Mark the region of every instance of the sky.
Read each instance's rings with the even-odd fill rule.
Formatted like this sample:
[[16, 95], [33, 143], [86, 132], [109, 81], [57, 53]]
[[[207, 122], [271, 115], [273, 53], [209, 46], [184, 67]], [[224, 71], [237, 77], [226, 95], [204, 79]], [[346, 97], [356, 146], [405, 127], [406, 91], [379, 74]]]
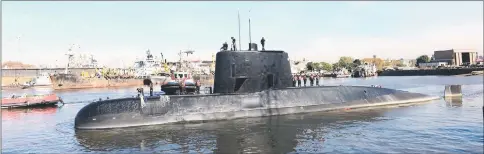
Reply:
[[211, 55], [218, 52], [223, 42], [231, 42], [230, 37], [239, 38], [238, 13], [240, 11], [240, 24], [242, 49], [247, 49], [249, 41], [249, 17], [251, 21], [251, 41], [259, 44], [262, 37], [266, 38], [266, 49], [283, 50], [287, 52], [291, 59], [307, 59], [313, 61], [335, 62], [342, 56], [350, 56], [354, 58], [368, 58], [374, 55], [380, 58], [401, 59], [414, 59], [423, 54], [431, 55], [435, 50], [456, 49], [474, 49], [482, 56], [483, 46], [483, 2], [417, 1], [396, 2], [390, 1], [344, 1], [340, 2], [318, 1], [273, 1], [259, 2], [255, 1], [237, 2], [208, 1], [202, 2], [146, 1], [141, 2], [119, 1], [89, 1], [81, 2], [67, 1], [63, 2], [51, 1], [40, 2], [28, 1], [18, 2], [2, 1], [2, 61], [19, 61], [30, 64], [52, 66], [65, 64], [67, 60], [66, 53], [71, 44], [77, 44], [81, 47], [75, 51], [93, 54], [100, 64], [112, 67], [130, 66], [136, 58], [141, 58], [148, 49], [157, 57], [161, 52], [170, 62], [178, 59], [177, 53], [181, 50], [195, 50], [194, 56], [204, 60], [211, 60]]

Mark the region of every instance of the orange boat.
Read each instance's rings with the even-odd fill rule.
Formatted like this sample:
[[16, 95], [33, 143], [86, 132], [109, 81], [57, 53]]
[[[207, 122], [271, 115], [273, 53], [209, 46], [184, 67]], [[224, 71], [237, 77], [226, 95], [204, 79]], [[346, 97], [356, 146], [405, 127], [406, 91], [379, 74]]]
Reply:
[[59, 97], [55, 94], [48, 94], [46, 95], [36, 95], [16, 96], [14, 95], [10, 97], [4, 98], [2, 98], [2, 108], [27, 107], [42, 106], [52, 106], [57, 104], [57, 102], [62, 102], [61, 98]]

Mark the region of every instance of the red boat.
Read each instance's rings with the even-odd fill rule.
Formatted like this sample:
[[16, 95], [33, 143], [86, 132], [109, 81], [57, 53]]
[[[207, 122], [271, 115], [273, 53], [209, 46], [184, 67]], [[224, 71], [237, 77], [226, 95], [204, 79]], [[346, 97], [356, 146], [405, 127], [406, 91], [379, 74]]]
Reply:
[[27, 107], [42, 106], [52, 106], [57, 104], [57, 102], [62, 102], [61, 98], [60, 98], [55, 94], [48, 94], [46, 95], [36, 95], [16, 96], [14, 95], [10, 97], [2, 98], [2, 108]]

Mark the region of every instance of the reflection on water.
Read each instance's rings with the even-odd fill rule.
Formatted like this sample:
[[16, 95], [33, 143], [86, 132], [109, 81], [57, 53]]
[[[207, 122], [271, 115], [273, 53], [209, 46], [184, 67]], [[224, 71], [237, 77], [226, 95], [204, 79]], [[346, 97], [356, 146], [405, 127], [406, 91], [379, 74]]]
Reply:
[[[326, 131], [333, 129], [340, 129], [356, 123], [369, 122], [381, 120], [385, 110], [366, 110], [346, 113], [340, 113], [336, 112], [328, 113], [320, 113], [278, 116], [259, 118], [240, 119], [228, 121], [211, 122], [199, 124], [179, 124], [137, 127], [121, 129], [101, 130], [78, 130], [75, 134], [76, 138], [80, 144], [90, 150], [97, 151], [108, 151], [122, 149], [136, 149], [140, 148], [141, 151], [155, 151], [165, 153], [175, 152], [179, 151], [185, 153], [201, 152], [201, 153], [214, 151], [220, 153], [240, 153], [244, 152], [267, 153], [283, 153], [292, 152], [300, 144], [297, 138], [302, 138], [323, 143]], [[161, 142], [164, 146], [160, 147]]]
[[462, 107], [463, 100], [462, 96], [454, 96], [452, 97], [444, 97], [444, 99], [446, 103], [447, 106], [450, 107]]
[[4, 120], [8, 120], [21, 119], [23, 115], [24, 116], [32, 116], [45, 114], [55, 114], [57, 110], [57, 107], [39, 107], [37, 108], [30, 108], [14, 109], [16, 108], [10, 109], [2, 109], [2, 121]]
[[[73, 90], [65, 91], [53, 91], [59, 96], [63, 98], [66, 105], [58, 108], [27, 109], [21, 110], [8, 110], [2, 109], [2, 152], [15, 153], [80, 153], [89, 152], [138, 153], [142, 152], [157, 153], [240, 153], [244, 152], [269, 153], [283, 153], [294, 152], [321, 153], [325, 152], [332, 153], [483, 153], [484, 140], [483, 117], [483, 76], [460, 77], [452, 76], [441, 77], [429, 76], [427, 77], [382, 77], [363, 79], [330, 79], [321, 81], [326, 85], [380, 85], [385, 87], [440, 96], [443, 96], [444, 86], [452, 84], [462, 84], [463, 96], [459, 98], [443, 99], [405, 107], [377, 108], [369, 110], [351, 110], [343, 112], [327, 112], [220, 121], [203, 123], [185, 124], [176, 124], [140, 127], [92, 131], [74, 131], [74, 118], [77, 112], [88, 103], [68, 104], [73, 102], [93, 100], [100, 98], [108, 98], [130, 97], [136, 94], [136, 88]], [[2, 95], [10, 93], [48, 93], [52, 91], [38, 89], [26, 90], [3, 90]]]

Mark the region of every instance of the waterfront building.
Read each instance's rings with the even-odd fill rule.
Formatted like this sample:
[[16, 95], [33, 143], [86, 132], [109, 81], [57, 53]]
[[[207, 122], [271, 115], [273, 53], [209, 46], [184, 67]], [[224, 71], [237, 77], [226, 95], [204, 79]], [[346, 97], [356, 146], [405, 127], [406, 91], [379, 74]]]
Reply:
[[440, 66], [444, 67], [448, 65], [448, 63], [446, 62], [429, 62], [427, 63], [419, 63], [419, 68], [436, 68]]
[[476, 64], [477, 58], [477, 53], [475, 50], [461, 49], [451, 49], [449, 50], [444, 50], [434, 51], [434, 59], [430, 62], [445, 62], [449, 65], [458, 66], [465, 65], [469, 65]]

